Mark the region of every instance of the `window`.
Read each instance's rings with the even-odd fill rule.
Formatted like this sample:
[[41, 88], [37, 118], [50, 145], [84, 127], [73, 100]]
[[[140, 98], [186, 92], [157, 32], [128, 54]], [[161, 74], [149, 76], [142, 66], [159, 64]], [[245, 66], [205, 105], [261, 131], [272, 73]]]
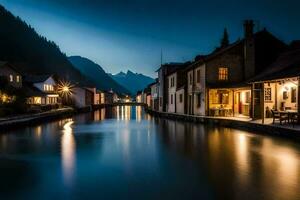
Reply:
[[219, 69], [219, 78], [218, 76], [219, 80], [228, 80], [228, 68], [222, 67], [220, 68]]
[[12, 82], [13, 82], [13, 75], [9, 75], [9, 81]]
[[16, 82], [18, 82], [19, 84], [20, 80], [20, 76], [18, 74], [16, 77]]
[[192, 73], [189, 74], [189, 80], [191, 86], [193, 83], [192, 77]]
[[200, 83], [200, 70], [201, 69], [197, 70], [197, 83]]
[[245, 99], [245, 103], [250, 103], [251, 101], [251, 94], [249, 90], [247, 93], [246, 91]]
[[223, 90], [218, 90], [217, 92], [213, 93], [213, 97], [212, 102], [214, 104], [229, 104], [229, 91]]
[[291, 89], [291, 103], [296, 103], [296, 88], [295, 87]]
[[265, 98], [264, 96], [265, 100], [266, 101], [271, 101], [272, 99], [272, 95], [271, 88], [265, 88]]
[[183, 101], [183, 95], [181, 94], [180, 93], [179, 98], [180, 103], [184, 102]]
[[171, 99], [171, 104], [173, 104], [173, 96], [172, 93], [170, 99], [171, 97], [170, 101]]
[[160, 96], [159, 101], [160, 106], [162, 106], [162, 96], [161, 98]]
[[197, 94], [197, 106], [198, 108], [201, 107], [201, 93]]

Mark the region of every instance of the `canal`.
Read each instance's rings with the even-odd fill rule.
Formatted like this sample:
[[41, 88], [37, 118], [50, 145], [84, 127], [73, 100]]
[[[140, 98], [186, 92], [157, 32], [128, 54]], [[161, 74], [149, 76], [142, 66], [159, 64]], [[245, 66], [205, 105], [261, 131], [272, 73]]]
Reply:
[[300, 199], [300, 144], [292, 141], [279, 138], [260, 135], [234, 129], [218, 127], [213, 127], [197, 124], [154, 118], [145, 113], [141, 107], [123, 106], [99, 110], [93, 113], [81, 114], [69, 119], [65, 119], [6, 132], [0, 131], [0, 199], [140, 199], [268, 199]]

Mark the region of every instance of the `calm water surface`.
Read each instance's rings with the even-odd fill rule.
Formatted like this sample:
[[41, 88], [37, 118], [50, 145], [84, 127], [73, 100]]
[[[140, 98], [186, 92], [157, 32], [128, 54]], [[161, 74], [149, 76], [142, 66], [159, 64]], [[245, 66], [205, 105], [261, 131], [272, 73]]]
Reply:
[[72, 118], [43, 124], [0, 134], [0, 199], [152, 199], [286, 199], [291, 200], [300, 198], [300, 144], [295, 142], [282, 139], [253, 134], [243, 131], [233, 129], [208, 127], [203, 125], [152, 118], [143, 112], [142, 107], [114, 107], [116, 108], [99, 110], [94, 113], [79, 115]]

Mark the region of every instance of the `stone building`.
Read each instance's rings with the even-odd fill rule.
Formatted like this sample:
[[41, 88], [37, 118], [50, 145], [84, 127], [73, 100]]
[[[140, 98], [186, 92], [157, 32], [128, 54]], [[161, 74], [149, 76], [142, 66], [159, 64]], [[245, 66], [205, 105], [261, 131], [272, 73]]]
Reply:
[[271, 66], [260, 74], [250, 80], [256, 92], [253, 105], [253, 115], [255, 119], [262, 119], [272, 117], [272, 111], [292, 111], [300, 113], [300, 46], [295, 49], [291, 49], [286, 52], [282, 53]]
[[215, 116], [225, 116], [250, 117], [251, 113], [251, 85], [246, 82], [267, 68], [278, 56], [282, 52], [287, 48], [285, 44], [265, 29], [254, 33], [254, 24], [252, 20], [246, 20], [244, 23], [244, 38], [224, 47], [216, 49], [213, 53], [205, 56], [200, 56], [191, 66], [187, 72], [187, 77], [189, 85], [188, 94], [188, 113], [191, 114]]

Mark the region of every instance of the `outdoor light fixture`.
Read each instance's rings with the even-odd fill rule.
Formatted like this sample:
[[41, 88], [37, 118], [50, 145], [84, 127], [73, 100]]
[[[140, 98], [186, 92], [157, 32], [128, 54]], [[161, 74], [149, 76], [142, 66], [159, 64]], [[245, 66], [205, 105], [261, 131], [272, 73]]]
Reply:
[[60, 81], [57, 88], [58, 88], [58, 92], [61, 96], [66, 98], [70, 97], [73, 93], [74, 84], [73, 86], [70, 82], [64, 81]]

